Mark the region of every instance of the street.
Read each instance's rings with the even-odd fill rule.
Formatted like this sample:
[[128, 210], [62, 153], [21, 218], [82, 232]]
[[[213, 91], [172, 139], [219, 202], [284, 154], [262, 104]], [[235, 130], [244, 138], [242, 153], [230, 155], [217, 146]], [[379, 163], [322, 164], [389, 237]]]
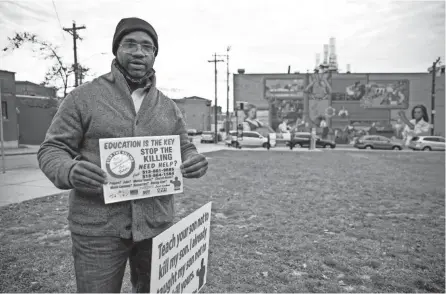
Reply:
[[37, 155], [36, 154], [32, 154], [30, 155], [23, 155], [5, 156], [5, 163], [6, 171], [22, 169], [38, 169]]

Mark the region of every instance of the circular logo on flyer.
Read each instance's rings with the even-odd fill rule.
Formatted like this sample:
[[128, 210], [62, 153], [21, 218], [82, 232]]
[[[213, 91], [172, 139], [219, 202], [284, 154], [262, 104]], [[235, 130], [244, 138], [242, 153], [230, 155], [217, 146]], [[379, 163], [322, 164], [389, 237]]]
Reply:
[[122, 151], [116, 151], [109, 155], [106, 161], [106, 166], [107, 172], [111, 175], [116, 178], [123, 178], [127, 177], [134, 171], [135, 167], [135, 161], [133, 157], [130, 153], [120, 150]]

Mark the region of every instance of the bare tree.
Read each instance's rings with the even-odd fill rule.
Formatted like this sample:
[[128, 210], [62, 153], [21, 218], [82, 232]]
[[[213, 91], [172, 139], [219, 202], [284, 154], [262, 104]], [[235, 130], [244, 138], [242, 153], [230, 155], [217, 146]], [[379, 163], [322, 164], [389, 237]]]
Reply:
[[[49, 42], [42, 40], [34, 34], [26, 32], [18, 33], [13, 37], [8, 37], [9, 45], [2, 50], [5, 51], [13, 51], [21, 48], [26, 44], [32, 45], [33, 52], [40, 53], [42, 58], [45, 60], [50, 60], [54, 63], [47, 71], [44, 78], [43, 85], [48, 86], [52, 85], [58, 90], [63, 89], [63, 97], [66, 97], [68, 88], [70, 88], [69, 77], [74, 74], [74, 65], [67, 65], [64, 61], [62, 56], [58, 52], [58, 47]], [[81, 74], [84, 76], [89, 72], [89, 68], [83, 66]]]

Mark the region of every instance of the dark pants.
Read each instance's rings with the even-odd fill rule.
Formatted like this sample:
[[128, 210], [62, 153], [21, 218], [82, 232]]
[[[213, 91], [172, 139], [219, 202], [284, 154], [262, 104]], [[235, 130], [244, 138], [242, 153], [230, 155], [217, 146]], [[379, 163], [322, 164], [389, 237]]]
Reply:
[[77, 286], [77, 292], [82, 293], [120, 293], [126, 265], [128, 258], [130, 265], [131, 281], [133, 288], [133, 292], [142, 293], [150, 293], [150, 287], [151, 262], [152, 246], [152, 240], [150, 239], [135, 243], [129, 239], [123, 239], [115, 237], [95, 237], [83, 236], [72, 233], [72, 247]]

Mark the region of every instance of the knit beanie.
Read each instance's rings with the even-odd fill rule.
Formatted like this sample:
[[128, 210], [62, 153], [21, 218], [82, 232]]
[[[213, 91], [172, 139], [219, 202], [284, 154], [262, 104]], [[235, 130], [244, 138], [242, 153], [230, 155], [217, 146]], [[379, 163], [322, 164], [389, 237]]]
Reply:
[[116, 56], [117, 51], [119, 44], [121, 40], [125, 35], [135, 31], [142, 31], [147, 33], [153, 40], [155, 47], [156, 47], [155, 56], [157, 56], [159, 48], [158, 45], [158, 37], [156, 32], [152, 26], [147, 22], [141, 19], [134, 17], [130, 18], [125, 18], [120, 21], [117, 25], [113, 39], [113, 43], [112, 50], [113, 54]]

